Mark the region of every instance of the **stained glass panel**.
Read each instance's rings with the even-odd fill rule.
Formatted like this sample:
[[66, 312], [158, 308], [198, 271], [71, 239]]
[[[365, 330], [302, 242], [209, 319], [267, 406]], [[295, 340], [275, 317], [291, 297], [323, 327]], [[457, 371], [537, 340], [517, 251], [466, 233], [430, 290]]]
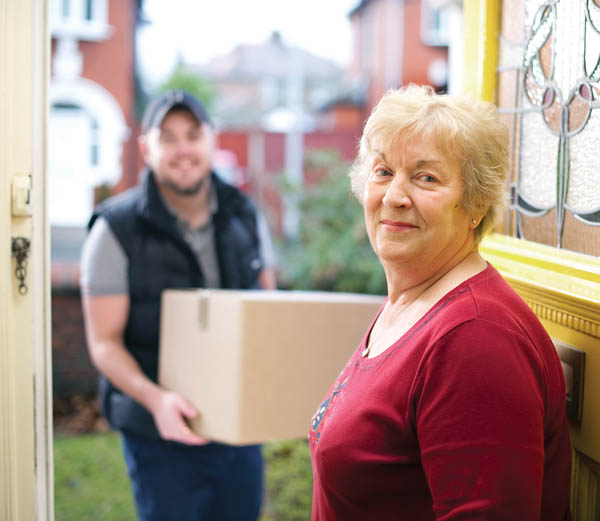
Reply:
[[[600, 135], [600, 5], [592, 0], [504, 0], [499, 50], [499, 82], [498, 103], [511, 128], [513, 169], [511, 233], [526, 239], [547, 243], [587, 253], [600, 254], [600, 167], [597, 143]], [[586, 237], [581, 245], [576, 237]]]

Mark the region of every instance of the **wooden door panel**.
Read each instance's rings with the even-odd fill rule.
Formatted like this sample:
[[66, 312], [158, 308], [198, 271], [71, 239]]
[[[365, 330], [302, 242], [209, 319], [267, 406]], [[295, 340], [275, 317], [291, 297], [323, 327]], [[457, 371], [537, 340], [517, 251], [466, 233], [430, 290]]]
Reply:
[[571, 504], [573, 519], [576, 521], [596, 521], [600, 520], [600, 464], [580, 452], [574, 449], [573, 454], [573, 460], [571, 490]]
[[574, 521], [600, 521], [600, 417], [596, 397], [600, 396], [600, 259], [535, 244], [501, 235], [495, 235], [485, 239], [481, 248], [483, 256], [495, 265], [507, 280], [536, 314], [556, 344], [572, 346], [585, 354], [580, 420], [570, 420], [570, 428], [573, 456], [571, 487], [571, 502]]

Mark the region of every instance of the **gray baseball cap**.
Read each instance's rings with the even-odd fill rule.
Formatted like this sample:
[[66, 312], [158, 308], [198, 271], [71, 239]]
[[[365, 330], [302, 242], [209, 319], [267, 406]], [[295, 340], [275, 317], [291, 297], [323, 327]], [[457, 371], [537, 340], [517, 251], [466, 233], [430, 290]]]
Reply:
[[205, 123], [212, 124], [206, 110], [200, 101], [192, 95], [182, 90], [169, 90], [153, 100], [149, 103], [141, 123], [141, 130], [144, 135], [152, 128], [160, 127], [166, 115], [173, 109], [182, 109], [187, 110], [195, 116], [199, 123]]

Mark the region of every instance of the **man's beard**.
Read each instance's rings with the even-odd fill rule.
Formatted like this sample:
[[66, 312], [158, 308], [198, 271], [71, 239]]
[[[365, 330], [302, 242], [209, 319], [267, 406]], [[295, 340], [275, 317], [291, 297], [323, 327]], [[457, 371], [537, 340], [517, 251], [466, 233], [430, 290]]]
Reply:
[[174, 193], [179, 196], [193, 196], [198, 194], [201, 190], [207, 178], [202, 178], [193, 185], [188, 187], [181, 187], [176, 183], [170, 180], [163, 180], [161, 184], [170, 190]]

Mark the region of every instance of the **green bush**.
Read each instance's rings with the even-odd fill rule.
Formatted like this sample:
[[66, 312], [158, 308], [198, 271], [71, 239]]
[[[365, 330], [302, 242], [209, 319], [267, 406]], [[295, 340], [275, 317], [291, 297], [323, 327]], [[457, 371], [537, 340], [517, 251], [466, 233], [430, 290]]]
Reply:
[[294, 191], [293, 196], [297, 198], [301, 216], [299, 237], [279, 244], [282, 287], [301, 290], [339, 291], [374, 294], [384, 294], [386, 289], [384, 272], [370, 245], [365, 228], [362, 207], [352, 196], [347, 172], [350, 165], [341, 161], [337, 152], [330, 150], [310, 151], [306, 156], [305, 170], [309, 183], [300, 190]]
[[306, 440], [294, 440], [269, 443], [264, 445], [263, 450], [266, 467], [266, 496], [261, 521], [309, 521], [311, 516], [312, 494], [312, 470], [308, 445]]

